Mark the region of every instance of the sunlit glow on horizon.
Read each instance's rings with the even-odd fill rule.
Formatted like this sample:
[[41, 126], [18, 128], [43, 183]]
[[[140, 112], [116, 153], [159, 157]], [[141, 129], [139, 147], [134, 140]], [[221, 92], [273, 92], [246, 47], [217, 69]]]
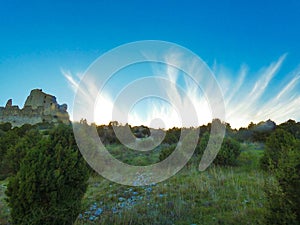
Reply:
[[[228, 74], [228, 70], [215, 64], [213, 70], [223, 94], [226, 111], [226, 122], [230, 124], [233, 128], [247, 127], [250, 122], [256, 123], [270, 119], [277, 123], [281, 123], [291, 119], [299, 120], [300, 104], [299, 86], [300, 76], [300, 68], [296, 69], [285, 76], [292, 77], [289, 81], [275, 86], [270, 84], [274, 78], [278, 73], [287, 55], [283, 55], [276, 61], [258, 71], [254, 76], [255, 79], [249, 79], [249, 68], [243, 65], [237, 75]], [[128, 123], [132, 125], [142, 125], [151, 126], [157, 128], [165, 128], [180, 127], [181, 121], [176, 109], [170, 104], [165, 104], [154, 100], [148, 100], [144, 111], [138, 110], [133, 107], [128, 117], [128, 121], [118, 121], [122, 124]], [[196, 85], [185, 78], [186, 96], [181, 96], [176, 88], [171, 88], [167, 90], [168, 95], [174, 98], [179, 98], [184, 103], [188, 98], [193, 104], [197, 110], [198, 122], [195, 126], [206, 124], [212, 121], [211, 109], [204, 94], [198, 88]], [[113, 97], [108, 93], [102, 92], [95, 105], [95, 116], [94, 121], [87, 121], [99, 124], [107, 124], [111, 121], [116, 119], [112, 118], [112, 111], [114, 104]], [[81, 91], [79, 84], [82, 74], [73, 75], [68, 71], [61, 70], [66, 79], [74, 92]], [[175, 83], [178, 82], [178, 71], [167, 66], [164, 72], [165, 77]], [[87, 93], [87, 96], [91, 94], [99, 94], [94, 82], [88, 84], [90, 93]], [[173, 55], [168, 54], [169, 60], [182, 60], [179, 55], [174, 53]], [[158, 118], [164, 123], [153, 123]], [[275, 94], [268, 97], [270, 91]]]

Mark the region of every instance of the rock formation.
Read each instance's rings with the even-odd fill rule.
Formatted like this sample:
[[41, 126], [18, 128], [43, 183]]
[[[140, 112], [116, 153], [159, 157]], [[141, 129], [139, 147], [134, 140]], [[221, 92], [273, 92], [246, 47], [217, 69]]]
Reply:
[[253, 129], [255, 131], [262, 132], [273, 131], [276, 127], [276, 123], [269, 119], [269, 120], [258, 123]]
[[5, 107], [0, 107], [0, 123], [10, 122], [14, 127], [22, 126], [24, 124], [33, 124], [45, 122], [54, 123], [63, 122], [61, 123], [69, 124], [70, 122], [66, 104], [60, 105], [56, 102], [56, 97], [42, 92], [42, 89], [33, 89], [27, 99], [23, 109], [18, 108], [20, 107], [12, 105], [12, 99], [9, 99]]

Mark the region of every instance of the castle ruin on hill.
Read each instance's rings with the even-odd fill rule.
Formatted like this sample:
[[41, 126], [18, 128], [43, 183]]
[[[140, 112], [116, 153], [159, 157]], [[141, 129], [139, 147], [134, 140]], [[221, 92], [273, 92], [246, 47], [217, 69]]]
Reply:
[[70, 122], [66, 104], [59, 105], [56, 100], [56, 97], [45, 93], [40, 89], [34, 89], [27, 98], [24, 106], [21, 110], [18, 106], [12, 104], [12, 99], [8, 100], [5, 107], [0, 107], [0, 123], [4, 123], [8, 122], [12, 124], [13, 127], [17, 127], [21, 126], [25, 124], [34, 124], [46, 122], [53, 123], [57, 123], [61, 122], [67, 124], [71, 123]]

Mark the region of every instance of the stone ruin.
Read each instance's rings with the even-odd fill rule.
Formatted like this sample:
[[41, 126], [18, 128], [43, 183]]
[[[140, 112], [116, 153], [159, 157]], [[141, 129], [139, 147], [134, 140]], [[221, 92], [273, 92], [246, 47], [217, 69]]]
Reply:
[[8, 100], [5, 107], [0, 107], [0, 123], [4, 123], [8, 122], [12, 124], [13, 127], [17, 127], [21, 126], [25, 124], [34, 124], [46, 122], [53, 123], [57, 123], [61, 122], [65, 124], [70, 124], [69, 115], [67, 111], [67, 104], [59, 105], [56, 100], [56, 97], [42, 92], [42, 89], [34, 89], [27, 98], [25, 103], [23, 109], [20, 109], [19, 106], [12, 104], [12, 99]]

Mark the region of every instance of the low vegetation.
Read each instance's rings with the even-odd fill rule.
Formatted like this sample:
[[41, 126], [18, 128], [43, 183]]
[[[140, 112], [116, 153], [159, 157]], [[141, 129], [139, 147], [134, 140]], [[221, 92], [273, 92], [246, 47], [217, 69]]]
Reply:
[[[202, 127], [195, 153], [184, 168], [177, 174], [164, 182], [142, 185], [149, 177], [143, 174], [136, 178], [141, 187], [125, 186], [110, 182], [91, 170], [83, 159], [78, 149], [70, 126], [61, 125], [55, 126], [49, 124], [25, 125], [19, 128], [12, 128], [10, 124], [0, 124], [0, 224], [169, 224], [300, 224], [300, 191], [300, 143], [299, 138], [300, 124], [290, 120], [276, 127], [271, 123], [250, 124], [248, 128], [237, 130], [231, 129], [229, 124], [226, 124], [226, 135], [221, 148], [212, 165], [204, 172], [198, 171], [198, 165], [209, 138], [210, 124]], [[165, 159], [174, 151], [180, 135], [180, 129], [174, 128], [167, 131], [163, 143], [151, 151], [137, 152], [121, 145], [112, 132], [112, 124], [96, 128], [99, 136], [113, 156], [126, 163], [133, 165], [149, 165]], [[149, 129], [145, 127], [131, 127], [127, 125], [132, 130], [134, 135], [141, 140], [140, 145], [148, 144]]]

